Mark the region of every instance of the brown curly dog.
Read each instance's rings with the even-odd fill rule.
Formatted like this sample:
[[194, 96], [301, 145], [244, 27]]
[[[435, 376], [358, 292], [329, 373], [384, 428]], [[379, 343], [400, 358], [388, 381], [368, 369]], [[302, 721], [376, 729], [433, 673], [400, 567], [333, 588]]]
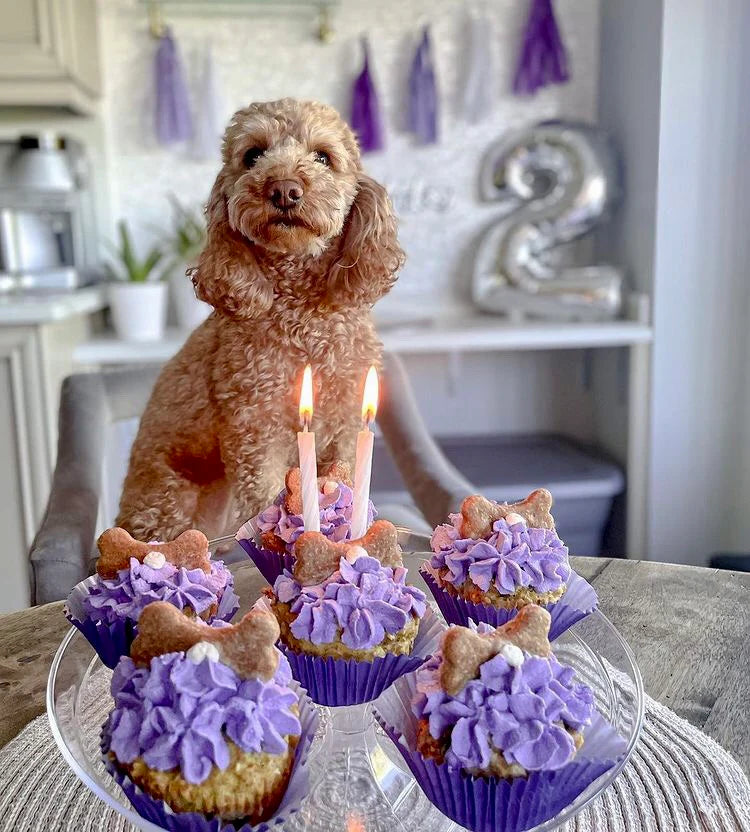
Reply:
[[372, 304], [389, 290], [404, 259], [385, 188], [363, 174], [356, 138], [335, 110], [321, 103], [286, 100], [253, 104], [233, 115], [222, 144], [223, 163], [207, 205], [208, 241], [191, 276], [198, 296], [215, 310], [162, 370], [145, 411], [133, 446], [117, 522], [139, 540], [170, 540], [187, 528], [198, 527], [210, 536], [232, 529], [265, 506], [283, 485], [285, 470], [295, 462], [299, 388], [304, 364], [312, 363], [315, 391], [314, 428], [320, 465], [352, 457], [359, 424], [363, 383], [368, 366], [379, 361], [380, 346], [369, 315]]

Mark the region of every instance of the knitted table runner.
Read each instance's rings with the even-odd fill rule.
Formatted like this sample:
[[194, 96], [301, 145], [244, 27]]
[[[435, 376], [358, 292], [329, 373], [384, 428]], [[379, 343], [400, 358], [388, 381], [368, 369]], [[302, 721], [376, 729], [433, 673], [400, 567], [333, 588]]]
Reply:
[[[633, 755], [620, 776], [605, 792], [562, 828], [563, 832], [743, 832], [750, 830], [750, 784], [737, 763], [713, 740], [647, 696], [643, 730]], [[60, 754], [51, 734], [47, 718], [45, 714], [32, 722], [13, 740], [0, 751], [0, 830], [19, 832], [129, 832], [135, 828], [98, 799], [78, 780]]]

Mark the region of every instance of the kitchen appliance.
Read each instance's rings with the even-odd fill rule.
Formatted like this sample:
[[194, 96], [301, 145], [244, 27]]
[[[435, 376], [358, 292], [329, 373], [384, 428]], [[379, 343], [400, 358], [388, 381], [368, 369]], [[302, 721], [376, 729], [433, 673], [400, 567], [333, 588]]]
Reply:
[[35, 136], [24, 136], [14, 141], [0, 141], [0, 291], [73, 289], [91, 282], [94, 278], [94, 253], [96, 234], [88, 162], [83, 145], [78, 141], [46, 132]]

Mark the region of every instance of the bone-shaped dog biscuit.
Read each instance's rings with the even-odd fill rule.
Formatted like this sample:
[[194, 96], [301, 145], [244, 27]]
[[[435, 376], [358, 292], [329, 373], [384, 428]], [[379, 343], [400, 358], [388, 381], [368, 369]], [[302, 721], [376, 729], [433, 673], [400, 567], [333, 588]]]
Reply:
[[398, 542], [398, 533], [394, 525], [385, 520], [378, 520], [373, 523], [364, 536], [359, 539], [336, 543], [331, 541], [319, 532], [305, 532], [296, 540], [294, 549], [295, 559], [293, 570], [294, 577], [303, 587], [318, 584], [338, 570], [340, 560], [351, 548], [359, 546], [365, 550], [369, 556], [376, 558], [384, 566], [396, 567], [403, 566], [402, 555]]
[[544, 608], [534, 605], [528, 605], [521, 608], [515, 618], [492, 633], [480, 634], [464, 627], [452, 627], [444, 634], [442, 648], [443, 659], [440, 670], [440, 678], [443, 689], [450, 695], [456, 696], [469, 681], [477, 677], [481, 665], [502, 651], [503, 647], [510, 644], [534, 655], [548, 656], [551, 651], [548, 637], [551, 619], [550, 615]]
[[530, 527], [555, 530], [554, 520], [550, 512], [553, 502], [552, 496], [547, 489], [536, 489], [523, 500], [515, 503], [496, 503], [480, 495], [475, 495], [465, 498], [461, 507], [462, 522], [461, 531], [462, 538], [484, 539], [491, 535], [493, 523], [513, 512], [524, 518]]
[[[291, 514], [303, 514], [301, 486], [301, 472], [299, 468], [290, 468], [287, 473], [285, 479], [286, 496], [284, 501], [286, 510]], [[318, 477], [318, 490], [322, 491], [326, 481], [332, 480], [338, 482], [342, 482], [350, 487], [352, 486], [350, 466], [342, 461], [336, 461], [330, 465], [324, 474]]]
[[136, 664], [146, 665], [156, 656], [172, 652], [185, 652], [198, 642], [208, 642], [217, 647], [221, 661], [233, 668], [241, 678], [260, 678], [267, 681], [272, 678], [278, 668], [279, 654], [274, 645], [280, 634], [279, 624], [273, 614], [259, 609], [254, 609], [247, 613], [237, 625], [218, 628], [214, 628], [195, 620], [187, 618], [180, 610], [166, 602], [153, 602], [144, 608], [138, 620], [138, 634], [131, 646], [130, 655]]
[[100, 553], [96, 566], [97, 573], [104, 578], [114, 578], [120, 570], [125, 569], [129, 566], [130, 558], [135, 558], [142, 563], [149, 552], [156, 551], [162, 552], [168, 562], [175, 566], [190, 569], [199, 568], [210, 574], [211, 568], [206, 535], [197, 530], [189, 530], [184, 532], [171, 542], [161, 543], [146, 543], [137, 541], [124, 529], [116, 527], [104, 531], [97, 541], [97, 546]]

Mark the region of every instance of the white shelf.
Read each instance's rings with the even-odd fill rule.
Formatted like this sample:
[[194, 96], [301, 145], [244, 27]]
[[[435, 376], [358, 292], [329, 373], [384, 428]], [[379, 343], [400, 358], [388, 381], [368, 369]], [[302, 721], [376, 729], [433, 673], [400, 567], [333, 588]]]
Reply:
[[[651, 326], [634, 321], [625, 320], [596, 323], [509, 322], [492, 316], [475, 313], [462, 313], [453, 316], [415, 325], [400, 325], [394, 328], [381, 325], [379, 331], [385, 349], [403, 354], [571, 349], [627, 346], [652, 342]], [[75, 349], [74, 359], [77, 364], [100, 365], [165, 362], [179, 350], [189, 333], [176, 329], [168, 329], [164, 339], [153, 343], [132, 343], [121, 341], [112, 333], [107, 333], [82, 343]]]
[[381, 329], [380, 335], [386, 350], [407, 354], [568, 349], [625, 346], [641, 343], [649, 343], [652, 339], [651, 326], [634, 321], [627, 320], [593, 323], [558, 323], [534, 321], [514, 322], [492, 316], [474, 313], [435, 321], [418, 327], [400, 327], [396, 329]]
[[76, 290], [49, 292], [28, 292], [16, 294], [0, 294], [0, 325], [31, 325], [63, 320], [75, 315], [84, 315], [99, 311], [106, 306], [106, 295], [103, 287], [89, 287]]

